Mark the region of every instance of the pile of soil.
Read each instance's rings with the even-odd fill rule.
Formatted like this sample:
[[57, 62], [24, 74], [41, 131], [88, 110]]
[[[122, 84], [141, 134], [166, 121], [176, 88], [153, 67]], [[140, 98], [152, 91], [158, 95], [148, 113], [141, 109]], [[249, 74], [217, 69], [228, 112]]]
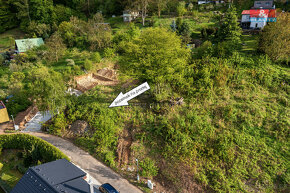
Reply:
[[101, 69], [97, 71], [97, 74], [110, 79], [115, 80], [117, 79], [117, 74], [115, 70], [104, 68], [105, 69]]
[[20, 129], [25, 127], [23, 126], [32, 119], [37, 113], [39, 111], [37, 107], [35, 106], [30, 106], [28, 109], [22, 112], [18, 113], [16, 117], [15, 118], [15, 124], [20, 126], [19, 127]]
[[89, 124], [85, 121], [81, 120], [78, 120], [74, 122], [71, 126], [69, 130], [69, 135], [72, 136], [81, 136], [85, 134], [87, 131], [88, 133], [89, 128]]
[[117, 79], [117, 74], [115, 70], [105, 68], [104, 69], [98, 70], [97, 73], [91, 73], [84, 75], [76, 77], [75, 76], [76, 88], [77, 89], [81, 91], [84, 92], [93, 88], [97, 85], [112, 86], [113, 86], [119, 83]]

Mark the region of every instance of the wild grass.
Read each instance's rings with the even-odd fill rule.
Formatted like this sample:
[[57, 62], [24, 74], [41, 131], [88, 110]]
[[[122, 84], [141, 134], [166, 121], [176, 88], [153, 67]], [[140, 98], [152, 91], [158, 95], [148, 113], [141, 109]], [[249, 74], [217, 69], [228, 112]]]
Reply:
[[14, 29], [12, 29], [0, 34], [0, 52], [10, 49], [13, 49], [14, 47], [14, 40], [16, 39], [20, 39], [24, 38], [24, 34], [20, 29], [16, 28]]

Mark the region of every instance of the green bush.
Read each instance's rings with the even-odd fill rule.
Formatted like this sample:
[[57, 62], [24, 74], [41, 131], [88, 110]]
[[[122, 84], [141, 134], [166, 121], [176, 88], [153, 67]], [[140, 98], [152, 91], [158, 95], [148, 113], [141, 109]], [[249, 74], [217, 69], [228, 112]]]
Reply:
[[113, 58], [115, 55], [115, 49], [111, 48], [105, 48], [104, 51], [104, 57], [107, 58]]
[[82, 73], [81, 68], [80, 66], [76, 65], [75, 66], [74, 64], [73, 69], [75, 75], [80, 75]]
[[0, 172], [3, 167], [3, 164], [1, 162], [0, 165]]
[[116, 165], [116, 161], [115, 163], [116, 156], [115, 158], [114, 152], [110, 151], [106, 152], [104, 155], [104, 159], [105, 163], [106, 163], [111, 167], [115, 167]]
[[84, 148], [88, 151], [93, 152], [95, 147], [93, 139], [84, 137], [80, 137], [76, 139], [75, 142], [78, 146], [80, 146]]
[[100, 62], [102, 58], [99, 52], [95, 52], [92, 54], [92, 58], [91, 58], [93, 62], [99, 63]]
[[49, 133], [53, 134], [58, 135], [60, 136], [62, 132], [63, 131], [64, 131], [67, 125], [67, 120], [64, 114], [65, 113], [61, 113], [56, 116], [55, 116], [53, 120], [53, 124], [49, 126]]
[[38, 152], [41, 156], [43, 161], [46, 162], [55, 161], [53, 160], [62, 159], [64, 158], [68, 160], [70, 159], [58, 149], [54, 146], [43, 140], [37, 137], [32, 136], [27, 134], [13, 134], [11, 135], [1, 135], [0, 138], [0, 146], [4, 149], [24, 149], [31, 150], [33, 146], [37, 147], [38, 151]]
[[155, 162], [149, 158], [145, 158], [144, 160], [140, 162], [140, 166], [142, 170], [141, 173], [142, 176], [145, 177], [150, 177], [148, 178], [152, 177], [157, 176], [158, 172], [158, 168], [159, 167], [155, 166]]
[[23, 92], [19, 92], [21, 93], [18, 93], [11, 98], [10, 98], [8, 103], [5, 104], [7, 108], [9, 114], [15, 116], [20, 112], [25, 110], [33, 103], [27, 98], [27, 94]]
[[93, 69], [93, 65], [92, 61], [91, 61], [87, 59], [86, 59], [84, 63], [84, 68], [88, 71], [92, 70]]

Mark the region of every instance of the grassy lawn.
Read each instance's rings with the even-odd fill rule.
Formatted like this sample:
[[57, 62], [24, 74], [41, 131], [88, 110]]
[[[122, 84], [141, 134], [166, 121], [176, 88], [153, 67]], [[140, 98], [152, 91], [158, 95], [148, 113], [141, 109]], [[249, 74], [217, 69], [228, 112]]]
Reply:
[[[210, 13], [198, 12], [196, 16], [195, 17], [191, 16], [183, 17], [183, 21], [188, 23], [190, 27], [190, 31], [195, 34], [196, 39], [197, 38], [201, 38], [199, 36], [201, 29], [205, 27], [215, 25], [213, 17]], [[149, 21], [154, 21], [153, 27], [157, 27], [159, 26], [171, 29], [170, 25], [171, 25], [174, 20], [176, 21], [178, 17], [173, 17], [175, 16], [169, 17], [162, 17], [158, 18], [157, 16], [154, 16], [150, 17], [146, 17], [146, 22], [145, 27], [149, 27]], [[113, 30], [113, 32], [116, 32], [120, 30], [128, 28], [128, 26], [131, 24], [127, 22], [123, 22], [123, 18], [121, 17], [117, 17], [113, 18], [108, 18], [104, 21], [110, 24]], [[134, 20], [135, 25], [141, 28], [143, 28], [142, 24], [141, 23], [141, 18], [136, 18], [138, 19]]]
[[257, 50], [258, 42], [258, 35], [242, 35], [241, 39], [244, 44], [242, 48], [242, 51], [246, 53], [252, 53], [256, 51]]
[[24, 33], [17, 28], [13, 29], [12, 29], [5, 32], [1, 34], [0, 35], [0, 52], [7, 50], [14, 47], [14, 40], [16, 39], [20, 39], [24, 38]]
[[18, 158], [16, 155], [20, 150], [16, 150], [6, 149], [8, 150], [3, 150], [0, 157], [0, 163], [4, 164], [3, 165], [3, 167], [0, 172], [0, 176], [1, 180], [5, 181], [10, 187], [14, 187], [23, 175], [16, 169], [16, 165], [23, 163], [23, 160]]

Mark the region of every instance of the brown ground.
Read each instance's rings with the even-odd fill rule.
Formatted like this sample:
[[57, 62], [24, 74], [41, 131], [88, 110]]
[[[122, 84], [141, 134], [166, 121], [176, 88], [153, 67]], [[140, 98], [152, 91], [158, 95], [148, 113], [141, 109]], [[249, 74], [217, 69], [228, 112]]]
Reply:
[[17, 126], [18, 124], [20, 128], [23, 128], [25, 124], [29, 121], [35, 116], [38, 111], [38, 108], [34, 106], [30, 106], [28, 109], [22, 112], [18, 113], [16, 117], [15, 118], [15, 123]]
[[121, 136], [120, 137], [118, 143], [117, 149], [118, 159], [118, 163], [119, 167], [125, 165], [127, 165], [129, 163], [129, 159], [131, 154], [131, 147], [130, 149], [133, 140], [132, 137], [131, 133], [130, 133], [129, 129], [124, 129]]
[[10, 122], [2, 123], [0, 125], [0, 134], [4, 134], [4, 130], [7, 129], [14, 129], [13, 124], [13, 123], [11, 120]]
[[115, 71], [111, 69], [103, 68], [105, 69], [98, 70], [97, 73], [91, 73], [84, 75], [75, 77], [74, 79], [76, 83], [76, 88], [81, 91], [84, 92], [93, 88], [97, 85], [112, 86], [116, 85], [120, 82], [117, 79], [117, 75]]
[[139, 80], [130, 79], [130, 80], [127, 81], [127, 82], [122, 85], [122, 88], [126, 89], [129, 88], [133, 87], [138, 86], [139, 82], [140, 84]]

